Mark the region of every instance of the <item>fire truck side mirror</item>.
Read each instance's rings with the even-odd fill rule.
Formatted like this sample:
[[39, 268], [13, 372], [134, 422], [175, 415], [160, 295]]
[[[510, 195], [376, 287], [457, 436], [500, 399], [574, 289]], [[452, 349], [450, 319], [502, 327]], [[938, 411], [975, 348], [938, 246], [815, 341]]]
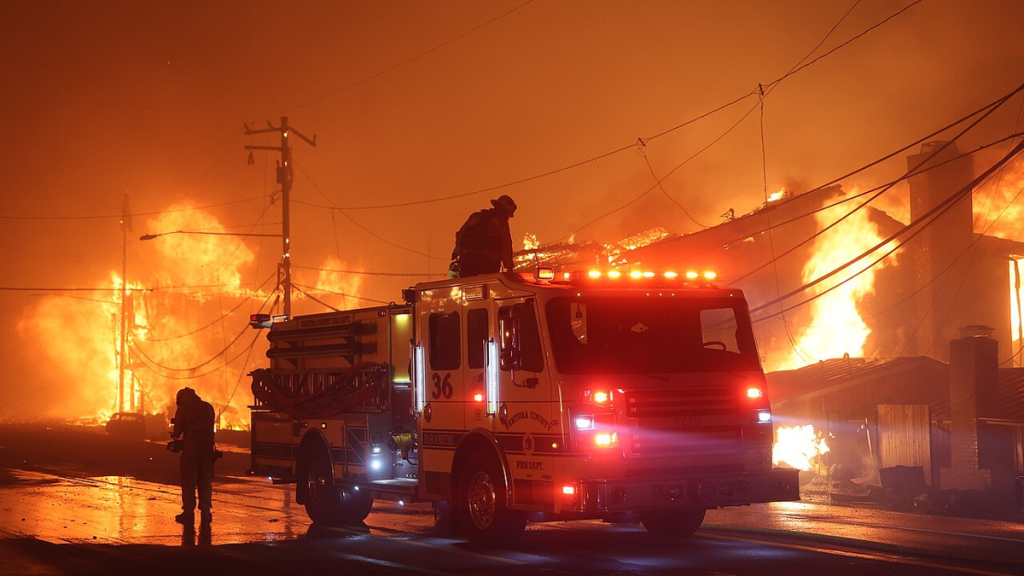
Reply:
[[499, 357], [499, 368], [504, 371], [521, 369], [520, 368], [521, 361], [519, 352], [510, 350], [502, 353]]

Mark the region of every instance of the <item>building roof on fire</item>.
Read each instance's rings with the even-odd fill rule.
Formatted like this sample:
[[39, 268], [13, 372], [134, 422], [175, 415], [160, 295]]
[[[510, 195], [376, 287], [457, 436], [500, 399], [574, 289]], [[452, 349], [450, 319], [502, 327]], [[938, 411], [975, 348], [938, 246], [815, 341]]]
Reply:
[[[799, 369], [771, 373], [767, 375], [774, 411], [784, 411], [788, 405], [814, 400], [829, 395], [843, 395], [845, 403], [853, 412], [860, 408], [849, 400], [865, 397], [873, 404], [928, 404], [933, 418], [946, 419], [950, 417], [949, 382], [949, 364], [927, 357], [871, 358], [846, 358], [825, 360]], [[978, 414], [982, 419], [1005, 420], [1024, 423], [1024, 368], [1001, 368], [998, 372], [995, 408], [989, 413]], [[858, 389], [871, 390], [867, 395], [856, 394]]]

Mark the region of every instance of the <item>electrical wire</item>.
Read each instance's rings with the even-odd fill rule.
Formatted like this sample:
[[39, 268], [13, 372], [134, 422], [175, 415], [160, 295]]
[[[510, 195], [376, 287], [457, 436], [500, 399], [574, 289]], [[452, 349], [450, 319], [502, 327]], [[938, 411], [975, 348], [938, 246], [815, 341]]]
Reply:
[[[189, 332], [183, 334], [161, 338], [147, 338], [147, 342], [165, 342], [183, 338], [194, 335], [213, 326], [235, 312], [244, 305], [256, 299], [255, 294], [251, 294], [239, 302], [236, 306], [218, 318], [203, 326]], [[276, 274], [272, 274], [257, 287], [253, 292], [257, 292], [265, 286], [270, 280], [274, 278]]]
[[[378, 240], [390, 246], [434, 260], [442, 260], [446, 261], [447, 259], [438, 258], [418, 250], [397, 244], [381, 236], [374, 231], [360, 223], [347, 214], [344, 210], [335, 208], [339, 213], [355, 225], [369, 234]], [[302, 174], [306, 177], [316, 190], [333, 205], [334, 203], [330, 198], [311, 177], [301, 164], [293, 160], [293, 165], [297, 166]]]
[[[807, 290], [842, 271], [887, 245], [898, 237], [916, 228], [904, 241], [891, 249], [856, 273], [838, 283], [834, 286], [785, 309], [789, 311], [815, 300], [857, 277], [896, 251], [919, 234], [959, 202], [980, 182], [984, 181], [994, 172], [1024, 150], [1024, 140], [1003, 158], [954, 194], [923, 215], [920, 219], [905, 226], [879, 243], [833, 270], [777, 299], [751, 309], [751, 315], [762, 311], [782, 300], [785, 300]], [[775, 313], [758, 319], [753, 322], [763, 321], [779, 315]]]
[[293, 263], [291, 267], [302, 269], [334, 273], [373, 276], [396, 277], [419, 277], [432, 278], [445, 277], [444, 273], [435, 274], [425, 273], [408, 273], [386, 272], [346, 270], [326, 268], [298, 265]]
[[[102, 215], [68, 216], [22, 216], [0, 215], [0, 220], [19, 220], [42, 221], [52, 220], [56, 221], [77, 220], [122, 219], [124, 216], [123, 212], [118, 214]], [[132, 213], [130, 217], [162, 215], [166, 214], [208, 209], [250, 202], [254, 200], [262, 199], [264, 196], [260, 196], [220, 203], [159, 211], [139, 212]]]
[[[175, 376], [161, 373], [150, 365], [150, 363], [162, 369], [177, 372], [193, 372], [209, 364], [227, 352], [234, 343], [238, 341], [249, 327], [247, 326], [223, 349], [207, 360], [193, 367], [185, 368], [170, 367], [157, 362], [152, 358], [133, 340], [131, 346], [142, 358], [144, 366], [158, 376], [162, 378], [183, 380], [200, 378], [206, 376], [226, 367], [239, 358], [241, 353], [225, 361], [222, 365], [201, 374], [190, 374], [186, 376]], [[259, 310], [263, 309], [275, 291], [265, 299]], [[263, 330], [258, 330], [257, 336]], [[255, 344], [255, 339], [251, 345]]]
[[[747, 97], [755, 95], [759, 96], [758, 103], [744, 114], [737, 123], [733, 125], [720, 136], [678, 165], [657, 181], [655, 186], [660, 187], [663, 181], [680, 168], [718, 142], [734, 129], [750, 114], [756, 109], [761, 108], [763, 112], [763, 101], [766, 96], [785, 79], [809, 66], [882, 25], [905, 11], [922, 0], [917, 1], [833, 49], [821, 56], [802, 66], [796, 66], [784, 75], [765, 86], [758, 84], [758, 88], [743, 98], [735, 100], [727, 105], [731, 105]], [[554, 241], [559, 242], [573, 236], [598, 221], [618, 212], [641, 199], [652, 191], [653, 187], [648, 189], [632, 200], [590, 221], [568, 234]], [[645, 144], [652, 139], [666, 134], [685, 125], [684, 124], [652, 137], [639, 140]], [[849, 13], [848, 11], [818, 45], [819, 46], [846, 17]], [[800, 61], [806, 60], [813, 51]], [[868, 165], [862, 169], [866, 169], [873, 165]], [[766, 187], [766, 173], [765, 175], [765, 189]]]
[[314, 301], [331, 310], [335, 312], [341, 312], [342, 310], [326, 303], [305, 291], [300, 288], [293, 285], [294, 288], [300, 293]]
[[[98, 288], [57, 287], [20, 287], [0, 286], [0, 291], [21, 291], [44, 292], [121, 292], [121, 288], [112, 288], [108, 287]], [[159, 289], [157, 288], [132, 288], [131, 291], [151, 292]]]
[[697, 221], [693, 217], [676, 199], [669, 194], [656, 174], [647, 155], [643, 150], [646, 146], [646, 142], [638, 138], [637, 143], [637, 154], [643, 158], [650, 174], [651, 174], [663, 195], [680, 209], [688, 219], [701, 228], [707, 228], [710, 227]]
[[997, 110], [1015, 94], [1024, 89], [1024, 83], [1014, 91], [999, 100], [983, 114], [962, 130], [958, 134], [930, 153], [927, 158], [922, 159], [918, 164], [908, 170], [898, 179], [878, 191], [866, 200], [827, 226], [799, 242], [777, 257], [773, 256], [771, 260], [733, 280], [738, 283], [789, 254], [835, 227], [843, 221], [850, 217], [887, 192], [898, 182], [918, 174], [921, 167], [940, 154], [964, 135]]
[[653, 185], [648, 188], [641, 194], [629, 201], [591, 220], [567, 234], [555, 240], [554, 243], [560, 242], [565, 240], [603, 219], [616, 213], [639, 201], [641, 199], [660, 186], [663, 181], [701, 154], [716, 144], [741, 124], [753, 111], [757, 109], [758, 104], [755, 104], [734, 123], [716, 138], [702, 148], [685, 159], [674, 167]]
[[293, 283], [293, 286], [297, 286], [306, 290], [309, 291], [321, 292], [369, 302], [380, 304], [390, 304], [391, 302], [368, 298], [345, 293], [341, 292], [307, 286]]
[[247, 349], [251, 349], [254, 345], [263, 329], [259, 329], [248, 347], [248, 348], [231, 358], [227, 360], [221, 365], [200, 374], [191, 374], [187, 376], [177, 376], [162, 374], [147, 363], [146, 360], [142, 360], [142, 365], [159, 377], [172, 380], [192, 380], [205, 377], [225, 368], [238, 359], [243, 355], [247, 353]]
[[[461, 193], [419, 200], [375, 205], [349, 206], [325, 205], [295, 200], [293, 202], [323, 209], [350, 210], [366, 210], [408, 207], [457, 199], [495, 191], [545, 178], [589, 164], [634, 148], [634, 142], [552, 170], [500, 184]], [[918, 0], [898, 11], [820, 56], [794, 69], [764, 85], [766, 90], [770, 91], [784, 80], [802, 71], [866, 35], [897, 17], [923, 0]], [[645, 143], [665, 136], [735, 105], [759, 93], [755, 89], [730, 101], [648, 137], [641, 138]]]

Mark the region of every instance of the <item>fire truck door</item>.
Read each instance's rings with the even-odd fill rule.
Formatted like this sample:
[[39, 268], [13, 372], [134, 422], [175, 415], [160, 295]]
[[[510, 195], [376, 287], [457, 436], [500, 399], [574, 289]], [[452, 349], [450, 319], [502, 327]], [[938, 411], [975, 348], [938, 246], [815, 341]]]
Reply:
[[498, 373], [498, 407], [494, 425], [495, 434], [505, 450], [515, 482], [514, 497], [519, 504], [541, 504], [546, 499], [550, 499], [553, 465], [552, 455], [561, 441], [560, 427], [552, 401], [552, 387], [545, 361], [544, 346], [539, 328], [539, 316], [534, 298], [496, 300], [497, 316], [499, 368]]
[[488, 416], [489, 410], [487, 383], [487, 366], [490, 356], [496, 356], [490, 349], [494, 344], [494, 323], [491, 319], [492, 309], [490, 300], [470, 300], [466, 306], [466, 331], [465, 346], [466, 350], [465, 387], [465, 420], [467, 429], [482, 428], [493, 430], [492, 422], [493, 418]]
[[456, 298], [444, 298], [436, 300], [419, 314], [423, 331], [421, 335], [425, 348], [421, 398], [424, 402], [420, 423], [421, 427], [420, 445], [424, 471], [450, 472], [455, 450], [465, 431], [465, 407], [466, 387], [464, 381], [463, 337], [465, 320], [460, 299]]

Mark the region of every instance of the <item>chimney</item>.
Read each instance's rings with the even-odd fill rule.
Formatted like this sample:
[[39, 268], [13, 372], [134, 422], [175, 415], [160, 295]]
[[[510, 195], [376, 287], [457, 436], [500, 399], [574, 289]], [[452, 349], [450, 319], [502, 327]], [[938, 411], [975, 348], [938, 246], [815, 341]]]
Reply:
[[[963, 258], [954, 263], [960, 253], [969, 247], [973, 238], [972, 194], [968, 194], [940, 217], [929, 219], [927, 226], [910, 245], [914, 265], [915, 317], [922, 320], [916, 331], [917, 337], [910, 355], [930, 355], [941, 360], [946, 360], [944, 350], [931, 350], [933, 342], [942, 342], [956, 338], [954, 327], [966, 321], [955, 313], [944, 324], [942, 316], [956, 304], [955, 282], [946, 282], [946, 277], [963, 278], [971, 258]], [[970, 157], [957, 158], [959, 152], [955, 142], [937, 141], [923, 144], [920, 153], [907, 158], [908, 169], [914, 175], [909, 178], [911, 221], [916, 222], [951, 198], [973, 179], [973, 166]]]
[[978, 426], [979, 406], [994, 393], [998, 376], [998, 342], [992, 338], [993, 329], [986, 326], [968, 326], [960, 330], [960, 338], [950, 342], [950, 349], [951, 467], [940, 469], [941, 489], [972, 489], [983, 493], [991, 482], [990, 471], [978, 469]]

